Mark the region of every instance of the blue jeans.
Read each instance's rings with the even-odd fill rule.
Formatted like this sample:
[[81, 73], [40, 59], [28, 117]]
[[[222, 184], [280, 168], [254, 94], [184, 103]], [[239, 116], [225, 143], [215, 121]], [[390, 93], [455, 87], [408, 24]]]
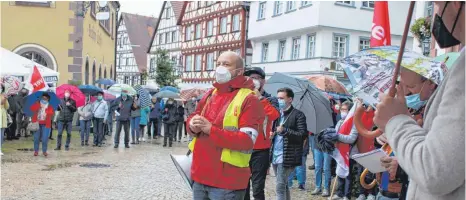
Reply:
[[331, 174], [331, 159], [332, 159], [330, 155], [322, 152], [317, 149], [314, 149], [315, 161], [315, 170], [316, 188], [322, 188], [322, 171], [324, 175], [323, 185], [324, 183], [323, 188], [328, 190], [330, 186]]
[[293, 180], [295, 176], [297, 176], [298, 182], [299, 185], [303, 185], [304, 187], [306, 180], [306, 165], [307, 155], [303, 155], [302, 160], [302, 164], [301, 166], [297, 166], [292, 172], [288, 178], [288, 186], [291, 187], [292, 187], [293, 183]]
[[315, 145], [315, 138], [314, 140], [315, 136], [313, 135], [309, 135], [309, 140], [308, 138], [309, 142], [309, 147], [311, 154], [312, 152], [313, 158], [314, 164], [315, 162], [315, 157], [314, 153]]
[[104, 135], [103, 136], [104, 132], [103, 128], [104, 126], [104, 119], [102, 118], [93, 118], [93, 122], [94, 128], [93, 132], [94, 134], [94, 145], [97, 145], [102, 144], [103, 139]]
[[139, 125], [140, 121], [140, 117], [132, 117], [131, 120], [131, 125], [130, 123], [131, 128], [131, 132], [132, 142], [136, 142], [136, 140], [138, 140], [140, 136], [140, 129]]
[[291, 199], [290, 195], [290, 191], [288, 185], [288, 178], [293, 171], [295, 169], [291, 167], [284, 167], [283, 164], [273, 164], [273, 169], [277, 179], [276, 186], [276, 188], [277, 200], [289, 200]]
[[379, 192], [376, 197], [376, 200], [398, 200], [398, 198], [389, 198], [384, 196]]
[[91, 120], [80, 120], [80, 131], [81, 141], [87, 143], [89, 141], [90, 129], [91, 124]]
[[3, 143], [4, 138], [4, 134], [5, 128], [0, 128], [1, 137], [0, 135], [1, 139], [0, 137], [0, 152], [1, 150], [1, 146]]
[[43, 153], [47, 152], [48, 140], [51, 128], [46, 128], [46, 126], [41, 124], [40, 126], [39, 124], [39, 130], [35, 132], [34, 133], [34, 151], [37, 152], [39, 151], [40, 136], [42, 135], [42, 149]]
[[58, 122], [58, 131], [57, 144], [57, 148], [60, 148], [61, 146], [62, 140], [62, 136], [64, 129], [66, 129], [67, 135], [66, 141], [65, 148], [68, 148], [70, 144], [71, 136], [72, 126], [72, 122], [65, 122], [62, 121]]
[[246, 192], [246, 190], [230, 190], [212, 187], [195, 182], [194, 181], [193, 188], [193, 200], [243, 200]]

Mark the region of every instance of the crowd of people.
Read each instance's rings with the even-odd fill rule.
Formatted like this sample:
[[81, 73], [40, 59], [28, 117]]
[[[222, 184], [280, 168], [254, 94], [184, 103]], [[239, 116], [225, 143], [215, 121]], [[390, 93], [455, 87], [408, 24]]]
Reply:
[[[172, 147], [172, 140], [181, 142], [183, 135], [187, 139], [187, 133], [184, 124], [187, 115], [194, 111], [197, 103], [196, 96], [185, 102], [172, 99], [163, 100], [154, 96], [149, 107], [140, 108], [139, 95], [129, 96], [127, 91], [122, 91], [121, 96], [111, 101], [105, 101], [103, 92], [96, 93], [96, 101], [91, 101], [91, 96], [87, 96], [84, 105], [80, 107], [76, 107], [76, 101], [71, 98], [70, 91], [65, 91], [64, 97], [60, 101], [56, 110], [50, 103], [52, 89], [45, 93], [29, 108], [33, 114], [29, 118], [25, 113], [25, 105], [29, 92], [26, 88], [21, 89], [20, 93], [8, 96], [4, 95], [5, 88], [1, 84], [2, 90], [0, 96], [2, 120], [0, 125], [2, 133], [2, 143], [4, 134], [7, 140], [16, 140], [23, 136], [27, 137], [32, 135], [34, 142], [34, 156], [38, 156], [40, 143], [42, 143], [42, 155], [47, 156], [49, 140], [55, 140], [52, 136], [53, 128], [58, 131], [55, 150], [60, 151], [63, 145], [66, 152], [70, 150], [73, 126], [79, 129], [81, 146], [87, 146], [102, 147], [106, 140], [106, 136], [112, 136], [114, 123], [115, 121], [116, 131], [114, 139], [114, 147], [118, 149], [122, 128], [125, 134], [124, 139], [125, 148], [130, 148], [129, 144], [136, 145], [146, 140], [145, 133], [147, 133], [147, 139], [157, 139], [162, 135], [161, 131], [165, 130], [163, 142], [163, 146]], [[62, 143], [64, 130], [67, 133], [64, 146]], [[89, 141], [91, 133], [93, 133], [93, 140]]]

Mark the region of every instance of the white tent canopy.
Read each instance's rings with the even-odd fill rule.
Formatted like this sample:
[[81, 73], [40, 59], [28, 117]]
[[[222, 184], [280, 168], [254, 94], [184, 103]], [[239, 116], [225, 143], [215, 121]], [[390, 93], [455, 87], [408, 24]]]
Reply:
[[19, 78], [23, 81], [27, 81], [31, 73], [34, 66], [37, 66], [45, 81], [49, 83], [54, 83], [58, 82], [59, 73], [49, 68], [39, 64], [33, 61], [23, 57], [1, 47], [0, 58], [0, 76], [10, 75], [15, 76]]

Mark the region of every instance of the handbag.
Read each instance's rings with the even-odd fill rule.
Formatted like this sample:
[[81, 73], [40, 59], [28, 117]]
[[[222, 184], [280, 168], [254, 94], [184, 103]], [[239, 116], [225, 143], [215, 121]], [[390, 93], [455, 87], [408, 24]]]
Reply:
[[32, 122], [28, 124], [27, 129], [29, 131], [30, 131], [34, 132], [39, 130], [39, 123], [37, 122]]

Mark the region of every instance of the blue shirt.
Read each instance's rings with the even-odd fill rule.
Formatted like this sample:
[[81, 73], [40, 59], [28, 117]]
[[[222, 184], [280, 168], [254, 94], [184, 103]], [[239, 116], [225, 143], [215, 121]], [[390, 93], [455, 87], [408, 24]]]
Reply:
[[[273, 154], [272, 164], [282, 164], [283, 162], [283, 151], [284, 147], [283, 140], [283, 136], [277, 135], [276, 135], [274, 139]], [[281, 110], [280, 121], [280, 125], [284, 123], [284, 114]]]

